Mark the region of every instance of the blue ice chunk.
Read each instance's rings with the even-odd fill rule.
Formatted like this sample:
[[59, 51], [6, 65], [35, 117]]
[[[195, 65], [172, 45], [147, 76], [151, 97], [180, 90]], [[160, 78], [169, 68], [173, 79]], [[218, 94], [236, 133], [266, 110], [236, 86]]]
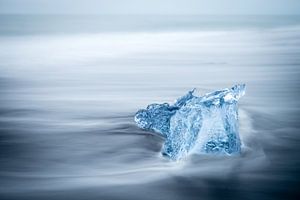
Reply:
[[135, 120], [138, 126], [143, 129], [147, 130], [151, 130], [155, 132], [159, 133], [166, 137], [168, 135], [170, 128], [170, 120], [171, 116], [175, 114], [179, 107], [171, 106], [167, 103], [163, 103], [165, 104], [152, 104], [148, 105], [146, 109], [142, 109], [137, 112], [135, 116]]
[[174, 160], [182, 159], [192, 153], [224, 154], [228, 155], [240, 153], [241, 147], [241, 142], [239, 137], [238, 124], [238, 99], [245, 94], [245, 84], [240, 84], [228, 89], [228, 88], [210, 93], [201, 97], [193, 96], [194, 90], [190, 91], [184, 96], [180, 98], [172, 105], [166, 103], [162, 104], [151, 104], [146, 109], [142, 109], [137, 112], [135, 116], [135, 121], [140, 128], [153, 131], [162, 134], [166, 139], [162, 149], [162, 153]]
[[170, 121], [171, 117], [175, 114], [177, 110], [189, 100], [194, 97], [193, 94], [194, 90], [190, 91], [184, 96], [180, 98], [171, 106], [167, 103], [159, 104], [152, 104], [148, 105], [146, 109], [140, 109], [135, 115], [135, 121], [139, 127], [146, 130], [150, 130], [161, 134], [166, 137], [169, 135], [170, 125]]

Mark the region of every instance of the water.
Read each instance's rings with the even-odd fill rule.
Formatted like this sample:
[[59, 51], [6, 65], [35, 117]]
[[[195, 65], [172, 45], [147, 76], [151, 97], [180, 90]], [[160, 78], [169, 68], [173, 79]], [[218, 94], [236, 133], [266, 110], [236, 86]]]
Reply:
[[[0, 17], [0, 184], [0, 199], [214, 199], [297, 199], [300, 176], [299, 163], [300, 137], [299, 132], [300, 56], [300, 17], [262, 16], [208, 16], [202, 17], [194, 16], [40, 16], [4, 15]], [[171, 162], [160, 155], [163, 138], [141, 130], [134, 124], [133, 117], [136, 110], [154, 102], [171, 102], [194, 87], [202, 94], [213, 90], [232, 86], [237, 83], [247, 83], [246, 95], [239, 101], [240, 132], [243, 145], [241, 156], [230, 157], [197, 155], [180, 162]]]

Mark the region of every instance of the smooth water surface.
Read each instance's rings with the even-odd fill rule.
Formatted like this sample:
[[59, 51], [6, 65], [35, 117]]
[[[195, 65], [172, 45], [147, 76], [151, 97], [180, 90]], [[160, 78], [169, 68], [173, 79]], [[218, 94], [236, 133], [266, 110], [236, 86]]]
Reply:
[[[298, 17], [262, 16], [235, 17], [191, 16], [180, 17], [164, 16], [132, 16], [128, 17], [96, 16], [27, 16], [4, 15], [0, 20], [0, 199], [9, 199], [183, 199], [287, 199], [296, 198], [300, 174], [299, 166], [300, 134], [299, 116], [300, 72], [300, 21]], [[229, 87], [237, 83], [247, 83], [247, 94], [239, 101], [240, 134], [242, 142], [242, 155], [232, 157], [196, 155], [180, 162], [172, 162], [160, 155], [163, 138], [140, 129], [135, 125], [133, 117], [136, 111], [151, 103], [171, 102], [186, 92], [196, 87], [201, 94], [221, 88]]]

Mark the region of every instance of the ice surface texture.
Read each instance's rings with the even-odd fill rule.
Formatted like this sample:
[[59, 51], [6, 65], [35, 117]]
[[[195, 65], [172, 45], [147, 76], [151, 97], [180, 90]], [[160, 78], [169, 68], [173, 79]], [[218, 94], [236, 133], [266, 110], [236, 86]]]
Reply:
[[167, 103], [159, 104], [150, 104], [146, 109], [142, 109], [137, 112], [135, 116], [135, 121], [140, 128], [153, 131], [162, 134], [166, 139], [161, 152], [173, 160], [178, 160], [183, 158], [192, 153], [224, 154], [229, 155], [239, 153], [241, 149], [241, 144], [239, 136], [238, 113], [238, 107], [237, 105], [239, 98], [245, 94], [245, 84], [240, 84], [228, 89], [228, 88], [210, 93], [200, 97], [193, 95], [194, 90], [190, 91], [184, 96], [180, 98], [171, 106]]

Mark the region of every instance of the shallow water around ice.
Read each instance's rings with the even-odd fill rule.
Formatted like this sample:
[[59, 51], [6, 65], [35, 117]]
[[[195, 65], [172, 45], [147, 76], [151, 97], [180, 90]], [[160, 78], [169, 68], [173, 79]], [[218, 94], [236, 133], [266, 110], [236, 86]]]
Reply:
[[[0, 199], [216, 199], [282, 199], [297, 194], [300, 174], [298, 153], [300, 148], [299, 123], [300, 30], [299, 26], [283, 25], [277, 27], [229, 29], [207, 30], [177, 30], [109, 32], [101, 32], [68, 34], [34, 34], [0, 35], [0, 44]], [[143, 131], [135, 125], [133, 117], [136, 111], [153, 102], [171, 102], [189, 90], [196, 87], [201, 94], [220, 88], [229, 87], [237, 83], [247, 83], [247, 93], [239, 102], [240, 135], [242, 142], [242, 154], [238, 156], [220, 156], [196, 155], [179, 162], [172, 162], [160, 155], [163, 138], [150, 132]]]

